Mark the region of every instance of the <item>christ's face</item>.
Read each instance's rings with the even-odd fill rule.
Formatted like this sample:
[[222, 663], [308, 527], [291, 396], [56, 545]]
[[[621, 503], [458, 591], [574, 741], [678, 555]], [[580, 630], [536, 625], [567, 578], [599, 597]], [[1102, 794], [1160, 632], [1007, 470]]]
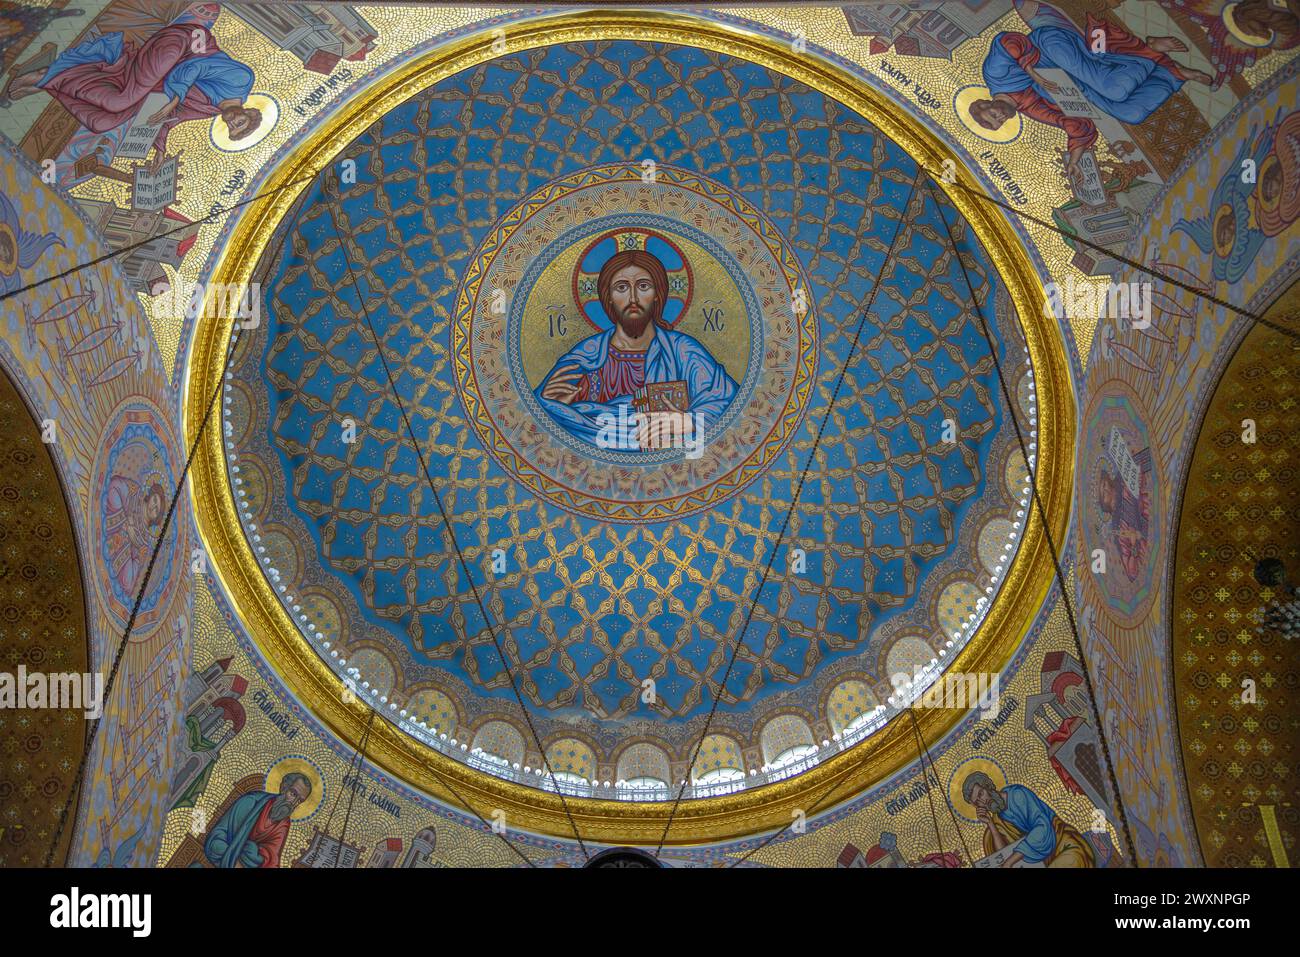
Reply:
[[614, 315], [610, 318], [621, 327], [626, 334], [634, 338], [641, 334], [654, 316], [657, 304], [657, 293], [650, 273], [638, 266], [629, 265], [617, 271], [610, 282], [610, 299]]

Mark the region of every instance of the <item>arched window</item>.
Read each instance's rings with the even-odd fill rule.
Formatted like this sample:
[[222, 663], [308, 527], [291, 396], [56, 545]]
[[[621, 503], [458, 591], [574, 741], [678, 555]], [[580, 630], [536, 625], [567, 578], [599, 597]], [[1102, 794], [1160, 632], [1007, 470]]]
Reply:
[[569, 771], [553, 771], [550, 778], [543, 777], [543, 788], [547, 790], [558, 791], [565, 794], [576, 795], [589, 794], [589, 788], [593, 782], [589, 782], [586, 778]]
[[815, 745], [796, 745], [778, 754], [768, 765], [769, 771], [780, 769], [796, 763], [811, 755], [815, 754], [818, 750]]
[[557, 781], [579, 784], [596, 778], [597, 772], [596, 758], [591, 747], [581, 740], [570, 738], [562, 738], [550, 744], [546, 749], [547, 765]]
[[500, 774], [510, 771], [510, 762], [499, 756], [486, 751], [481, 748], [474, 748], [470, 750], [469, 764], [478, 769]]
[[349, 655], [348, 674], [353, 678], [357, 691], [368, 695], [372, 692], [386, 696], [392, 693], [396, 685], [395, 668], [382, 651], [372, 648], [361, 648]]
[[707, 772], [694, 780], [694, 784], [699, 787], [726, 784], [745, 780], [745, 774], [741, 769], [729, 768], [718, 768]]
[[488, 721], [475, 733], [471, 746], [471, 754], [492, 765], [509, 767], [514, 764], [520, 764], [524, 759], [525, 749], [523, 736], [515, 727], [503, 721]]
[[[766, 772], [769, 780], [778, 780], [782, 777], [796, 773], [808, 764], [815, 763], [817, 749], [811, 729], [806, 721], [795, 715], [779, 715], [768, 722], [764, 727], [760, 737]], [[790, 769], [784, 774], [780, 773], [784, 769]]]
[[810, 746], [815, 744], [814, 736], [807, 722], [799, 716], [787, 714], [774, 717], [765, 724], [760, 736], [763, 758], [766, 765], [771, 766], [782, 760], [789, 761], [785, 757], [790, 750], [799, 746]]
[[630, 796], [661, 797], [669, 791], [671, 776], [670, 763], [667, 753], [660, 747], [647, 743], [636, 743], [625, 749], [619, 757], [617, 764], [617, 785], [619, 792]]
[[735, 739], [723, 734], [710, 734], [701, 742], [692, 771], [692, 783], [696, 785], [718, 784], [743, 779], [745, 767], [743, 760], [741, 747]]
[[666, 789], [668, 786], [667, 782], [661, 779], [653, 777], [643, 776], [620, 782], [620, 787], [629, 790], [640, 790], [645, 791]]
[[918, 637], [899, 637], [891, 646], [886, 656], [886, 670], [896, 688], [900, 677], [909, 682], [915, 680], [919, 672], [927, 667], [935, 653], [925, 641]]
[[857, 716], [840, 730], [841, 738], [848, 738], [854, 736], [878, 717], [877, 711], [874, 709]]
[[827, 716], [833, 732], [845, 736], [850, 736], [870, 723], [876, 712], [877, 700], [869, 685], [860, 678], [850, 678], [842, 682], [833, 689], [827, 700]]
[[446, 733], [449, 737], [456, 736], [459, 729], [456, 708], [449, 696], [439, 690], [426, 688], [418, 691], [411, 695], [406, 706], [414, 721], [421, 723], [434, 733]]

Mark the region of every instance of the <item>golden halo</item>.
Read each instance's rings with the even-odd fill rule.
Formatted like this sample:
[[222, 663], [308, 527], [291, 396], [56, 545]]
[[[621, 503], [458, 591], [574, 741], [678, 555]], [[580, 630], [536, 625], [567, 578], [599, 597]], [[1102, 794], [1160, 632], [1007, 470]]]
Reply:
[[976, 771], [982, 771], [990, 777], [998, 790], [1005, 788], [1007, 784], [1006, 773], [997, 762], [990, 758], [982, 756], [975, 756], [964, 761], [954, 769], [948, 785], [948, 794], [951, 805], [957, 814], [971, 823], [979, 823], [975, 807], [962, 794], [962, 785], [969, 774]]
[[1270, 153], [1264, 160], [1259, 169], [1257, 180], [1258, 203], [1261, 209], [1270, 212], [1278, 206], [1282, 200], [1283, 190], [1279, 190], [1276, 196], [1270, 201], [1265, 196], [1263, 186], [1266, 174], [1278, 167], [1280, 162], [1276, 153]]
[[1222, 18], [1227, 29], [1234, 38], [1245, 45], [1251, 47], [1265, 47], [1271, 44], [1275, 37], [1274, 31], [1270, 30], [1267, 37], [1262, 37], [1248, 33], [1236, 22], [1235, 13], [1235, 8], [1238, 4], [1234, 2], [1226, 5], [1222, 13]]
[[606, 314], [597, 292], [597, 281], [601, 269], [614, 253], [635, 249], [655, 256], [664, 267], [668, 280], [668, 298], [661, 308], [662, 321], [673, 327], [689, 311], [694, 289], [694, 280], [690, 261], [680, 246], [664, 231], [647, 227], [620, 227], [600, 234], [586, 243], [574, 266], [571, 283], [574, 300], [583, 316], [593, 328], [599, 330], [613, 327], [613, 322]]
[[965, 127], [979, 137], [989, 142], [1003, 144], [1015, 141], [1021, 133], [1023, 122], [1019, 112], [995, 130], [991, 131], [980, 125], [970, 114], [970, 106], [976, 100], [992, 98], [988, 88], [980, 84], [973, 84], [958, 89], [953, 98], [953, 109]]
[[0, 237], [4, 237], [5, 241], [0, 247], [0, 251], [3, 251], [3, 257], [0, 257], [0, 273], [7, 275], [12, 275], [16, 272], [18, 264], [18, 243], [13, 229], [5, 223], [0, 223]]
[[[1242, 224], [1236, 223], [1236, 211], [1230, 203], [1225, 203], [1216, 210], [1211, 225], [1212, 231], [1211, 236], [1216, 255], [1222, 258], [1228, 258], [1236, 241], [1236, 231]], [[1225, 243], [1221, 244], [1219, 240], [1219, 224], [1226, 217], [1231, 217], [1234, 224], [1233, 236]]]
[[279, 107], [278, 102], [268, 94], [254, 92], [245, 99], [244, 106], [258, 109], [262, 115], [261, 123], [255, 130], [243, 139], [235, 140], [231, 138], [226, 122], [219, 113], [213, 120], [210, 133], [213, 145], [224, 152], [238, 152], [246, 150], [257, 144], [269, 134], [278, 121]]
[[310, 818], [322, 804], [325, 790], [323, 779], [320, 769], [308, 758], [297, 755], [284, 757], [268, 770], [265, 783], [265, 791], [278, 795], [282, 781], [287, 774], [295, 772], [304, 774], [312, 784], [312, 792], [291, 814], [291, 820], [297, 822]]

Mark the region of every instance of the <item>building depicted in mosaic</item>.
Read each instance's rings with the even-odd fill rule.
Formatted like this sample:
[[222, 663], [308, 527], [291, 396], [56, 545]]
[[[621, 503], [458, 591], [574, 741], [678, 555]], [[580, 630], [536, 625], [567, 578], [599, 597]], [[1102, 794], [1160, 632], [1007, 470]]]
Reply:
[[[407, 869], [516, 866], [958, 868], [1290, 867], [1298, 855], [1295, 681], [1300, 528], [1297, 410], [1300, 252], [1300, 23], [1294, 3], [994, 0], [752, 8], [542, 7], [82, 0], [0, 13], [0, 419], [0, 683], [0, 832], [0, 866]], [[103, 676], [103, 706], [19, 711], [18, 671]]]

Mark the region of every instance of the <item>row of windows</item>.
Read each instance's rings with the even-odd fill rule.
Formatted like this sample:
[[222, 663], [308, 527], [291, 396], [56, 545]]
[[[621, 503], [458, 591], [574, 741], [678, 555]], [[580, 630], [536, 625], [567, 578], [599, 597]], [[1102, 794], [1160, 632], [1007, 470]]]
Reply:
[[[697, 787], [717, 787], [719, 794], [758, 771], [780, 778], [814, 762], [820, 749], [808, 724], [797, 716], [781, 715], [767, 725], [760, 736], [764, 763], [761, 768], [746, 769], [740, 744], [724, 734], [710, 735], [701, 747], [690, 782]], [[617, 762], [615, 786], [627, 791], [655, 791], [671, 787], [671, 759], [661, 747], [645, 742], [635, 744], [624, 751]], [[483, 769], [507, 768], [534, 774], [533, 768], [522, 767], [527, 749], [522, 733], [506, 722], [489, 722], [477, 732], [469, 750], [471, 763]], [[587, 745], [578, 740], [564, 739], [549, 746], [546, 761], [557, 785], [585, 786], [596, 781], [596, 759]], [[855, 733], [865, 727], [875, 715], [869, 711], [853, 719], [836, 738]]]
[[[723, 731], [706, 737], [691, 775], [691, 784], [718, 788], [720, 794], [746, 776], [762, 772], [772, 776], [787, 768], [792, 775], [812, 761], [820, 747], [807, 721], [796, 715], [778, 715], [765, 724], [760, 734], [761, 767], [754, 768], [745, 760], [742, 745]], [[468, 748], [449, 737], [456, 724], [454, 704], [441, 692], [430, 689], [419, 694], [409, 703], [414, 721], [464, 751], [472, 749], [471, 763], [496, 763], [520, 772], [528, 750], [523, 732], [507, 721], [491, 720], [477, 730]], [[849, 745], [866, 736], [884, 715], [868, 682], [860, 678], [846, 678], [833, 688], [826, 701], [826, 718], [836, 740]], [[618, 782], [642, 782], [637, 788], [664, 788], [672, 777], [670, 757], [664, 750], [650, 743], [636, 743], [620, 754], [614, 776]], [[548, 744], [546, 763], [560, 783], [576, 784], [596, 780], [599, 758], [587, 744], [573, 738]], [[900, 666], [933, 654], [918, 638], [902, 638], [891, 648], [890, 662]]]

